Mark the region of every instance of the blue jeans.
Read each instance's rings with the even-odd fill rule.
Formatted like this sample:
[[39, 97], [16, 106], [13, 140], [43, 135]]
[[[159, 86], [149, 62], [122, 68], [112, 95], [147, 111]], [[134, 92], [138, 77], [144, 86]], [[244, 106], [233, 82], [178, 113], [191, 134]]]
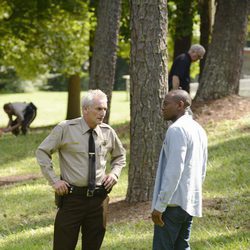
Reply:
[[154, 230], [153, 246], [153, 250], [189, 250], [190, 248], [189, 242], [191, 230], [192, 222], [192, 217], [188, 213], [178, 206], [179, 207], [167, 207], [165, 211], [163, 212], [162, 217], [165, 225], [162, 227], [155, 225]]

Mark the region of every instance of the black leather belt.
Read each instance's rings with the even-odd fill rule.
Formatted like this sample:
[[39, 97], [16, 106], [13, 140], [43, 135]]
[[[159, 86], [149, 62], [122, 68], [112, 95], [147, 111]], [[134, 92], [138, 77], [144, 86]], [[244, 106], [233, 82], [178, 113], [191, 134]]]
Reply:
[[85, 197], [102, 197], [107, 196], [108, 192], [109, 193], [104, 187], [105, 186], [95, 186], [97, 187], [93, 190], [88, 189], [88, 187], [79, 187], [72, 185], [70, 185], [68, 194], [79, 195]]

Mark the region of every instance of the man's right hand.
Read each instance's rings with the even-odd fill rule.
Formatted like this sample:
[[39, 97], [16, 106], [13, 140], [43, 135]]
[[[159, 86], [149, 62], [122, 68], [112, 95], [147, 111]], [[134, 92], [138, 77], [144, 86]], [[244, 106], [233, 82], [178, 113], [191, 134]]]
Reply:
[[161, 227], [165, 226], [164, 225], [164, 221], [162, 219], [162, 213], [159, 211], [155, 209], [154, 209], [152, 213], [151, 212], [152, 219], [155, 225], [157, 225]]
[[9, 127], [1, 129], [3, 133], [4, 131], [4, 133], [11, 132], [12, 131], [11, 127]]
[[62, 180], [58, 180], [58, 181], [53, 184], [55, 185], [52, 185], [52, 186], [57, 194], [60, 195], [68, 194], [69, 189], [67, 188], [70, 187], [69, 183], [65, 182], [67, 181]]

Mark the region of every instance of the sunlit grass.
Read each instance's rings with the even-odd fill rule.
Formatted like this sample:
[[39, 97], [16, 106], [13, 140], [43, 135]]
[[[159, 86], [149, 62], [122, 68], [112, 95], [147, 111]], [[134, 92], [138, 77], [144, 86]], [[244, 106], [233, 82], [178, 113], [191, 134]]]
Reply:
[[[58, 123], [66, 118], [67, 108], [67, 92], [46, 92], [41, 91], [32, 93], [8, 94], [1, 94], [0, 103], [0, 127], [3, 127], [7, 125], [8, 119], [2, 108], [5, 103], [12, 102], [33, 102], [37, 107], [37, 116], [33, 123], [32, 123], [31, 127], [38, 127], [45, 126], [54, 125]], [[121, 123], [129, 121], [129, 102], [126, 91], [117, 91], [112, 94], [112, 104], [111, 110], [110, 123], [113, 124]], [[81, 92], [81, 97], [84, 96], [85, 92]]]

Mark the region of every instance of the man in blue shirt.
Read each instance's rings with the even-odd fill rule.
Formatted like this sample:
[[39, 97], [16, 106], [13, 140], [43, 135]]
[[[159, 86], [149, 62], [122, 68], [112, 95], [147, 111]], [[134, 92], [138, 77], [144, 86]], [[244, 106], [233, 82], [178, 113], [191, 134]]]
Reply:
[[190, 67], [192, 62], [195, 62], [203, 58], [205, 51], [204, 47], [198, 44], [193, 44], [195, 45], [192, 45], [187, 53], [180, 54], [180, 55], [176, 57], [172, 65], [171, 69], [169, 73], [168, 82], [169, 86], [169, 90], [176, 89], [182, 89], [188, 92], [189, 94], [190, 90]]
[[172, 125], [168, 128], [161, 152], [159, 160], [155, 184], [152, 205], [152, 219], [155, 225], [154, 229], [153, 250], [190, 249], [189, 245], [189, 241], [192, 222], [192, 216], [202, 217], [202, 184], [205, 178], [207, 158], [207, 138], [205, 130], [187, 113], [191, 105], [191, 97], [185, 90], [172, 90], [166, 96], [163, 103], [162, 111], [164, 119], [168, 121], [173, 121]]

